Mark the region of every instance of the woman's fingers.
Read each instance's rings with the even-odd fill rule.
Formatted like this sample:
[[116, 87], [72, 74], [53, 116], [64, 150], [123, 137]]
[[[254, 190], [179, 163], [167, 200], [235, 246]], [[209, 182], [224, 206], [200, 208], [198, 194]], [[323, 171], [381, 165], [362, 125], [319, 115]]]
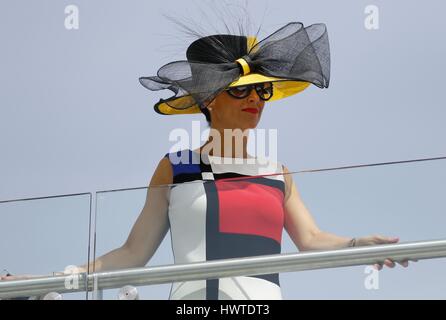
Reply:
[[377, 271], [378, 269], [378, 271], [382, 269], [382, 265], [378, 263], [376, 264], [374, 264], [373, 266]]
[[21, 278], [17, 276], [3, 276], [2, 275], [1, 280], [5, 281], [14, 280], [18, 280]]
[[408, 268], [409, 262], [408, 260], [405, 260], [403, 261], [399, 264], [406, 268], [407, 266]]
[[4, 276], [0, 276], [0, 281], [4, 281], [19, 280], [23, 280], [35, 278], [39, 277], [40, 276], [32, 275], [8, 275]]
[[385, 259], [384, 263], [387, 267], [392, 268], [396, 267], [395, 266], [395, 263], [393, 261], [389, 259]]
[[379, 236], [375, 236], [376, 243], [379, 244], [383, 244], [396, 243], [400, 240], [399, 239], [398, 237], [389, 237], [381, 236], [377, 235]]
[[396, 262], [397, 263], [403, 267], [406, 268], [409, 266], [409, 261], [416, 262], [419, 260], [417, 259], [407, 259], [398, 261], [394, 261], [391, 259], [386, 259], [382, 262], [380, 262], [373, 264], [373, 267], [378, 271], [382, 269], [384, 265], [390, 268], [394, 268], [396, 266]]
[[379, 235], [370, 235], [372, 236], [361, 237], [356, 239], [356, 246], [381, 245], [379, 244], [391, 244], [399, 242], [399, 237], [390, 237]]

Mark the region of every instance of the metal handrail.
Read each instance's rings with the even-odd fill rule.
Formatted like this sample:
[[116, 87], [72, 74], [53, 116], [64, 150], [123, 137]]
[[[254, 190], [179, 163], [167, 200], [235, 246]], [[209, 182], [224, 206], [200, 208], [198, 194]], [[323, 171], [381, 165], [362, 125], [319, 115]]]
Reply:
[[[49, 292], [55, 291], [60, 293], [84, 291], [98, 289], [118, 288], [127, 285], [140, 286], [185, 281], [251, 275], [256, 275], [285, 272], [364, 265], [369, 265], [384, 261], [387, 257], [396, 261], [406, 260], [442, 258], [446, 257], [446, 239], [441, 240], [433, 240], [350, 248], [336, 250], [312, 251], [297, 253], [258, 256], [246, 258], [226, 259], [196, 263], [129, 269], [88, 274], [83, 274], [37, 278], [33, 279], [8, 281], [0, 282], [0, 298], [6, 298], [26, 296], [40, 296]], [[78, 288], [70, 288], [66, 286], [67, 281], [72, 284], [75, 276]]]

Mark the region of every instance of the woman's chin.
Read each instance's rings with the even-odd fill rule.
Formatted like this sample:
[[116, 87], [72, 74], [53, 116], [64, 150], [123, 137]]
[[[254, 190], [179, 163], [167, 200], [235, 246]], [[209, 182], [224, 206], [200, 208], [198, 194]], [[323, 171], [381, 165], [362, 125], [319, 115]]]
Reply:
[[253, 123], [248, 123], [244, 125], [243, 130], [251, 129], [255, 129], [257, 126], [258, 122], [257, 121]]
[[260, 118], [256, 118], [258, 119], [252, 120], [249, 124], [249, 129], [255, 129], [257, 126], [260, 120]]

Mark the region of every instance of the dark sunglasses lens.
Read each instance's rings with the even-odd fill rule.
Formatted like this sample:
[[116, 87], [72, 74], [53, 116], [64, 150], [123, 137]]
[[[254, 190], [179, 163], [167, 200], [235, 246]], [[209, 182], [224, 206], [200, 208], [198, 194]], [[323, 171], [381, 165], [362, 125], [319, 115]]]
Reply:
[[259, 97], [263, 100], [269, 100], [272, 96], [273, 94], [272, 83], [262, 83], [260, 84], [254, 85], [250, 85], [234, 87], [227, 89], [228, 93], [232, 96], [240, 99], [245, 98], [250, 95], [251, 92], [254, 87]]
[[228, 92], [233, 96], [239, 98], [243, 98], [248, 96], [250, 91], [250, 87], [246, 86], [238, 86], [240, 87], [235, 87], [228, 89]]
[[272, 96], [272, 84], [267, 84], [269, 85], [263, 85], [256, 87], [256, 90], [262, 100], [269, 100]]

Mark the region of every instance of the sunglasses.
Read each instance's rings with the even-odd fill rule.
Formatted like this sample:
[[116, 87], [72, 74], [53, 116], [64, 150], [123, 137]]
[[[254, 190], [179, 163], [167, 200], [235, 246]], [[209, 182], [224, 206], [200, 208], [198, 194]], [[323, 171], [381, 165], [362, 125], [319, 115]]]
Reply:
[[269, 83], [263, 83], [247, 85], [241, 86], [233, 87], [226, 89], [226, 92], [233, 97], [238, 99], [242, 99], [247, 97], [252, 93], [250, 92], [254, 89], [261, 100], [266, 101], [270, 99], [273, 95], [273, 86], [271, 82], [267, 82]]

